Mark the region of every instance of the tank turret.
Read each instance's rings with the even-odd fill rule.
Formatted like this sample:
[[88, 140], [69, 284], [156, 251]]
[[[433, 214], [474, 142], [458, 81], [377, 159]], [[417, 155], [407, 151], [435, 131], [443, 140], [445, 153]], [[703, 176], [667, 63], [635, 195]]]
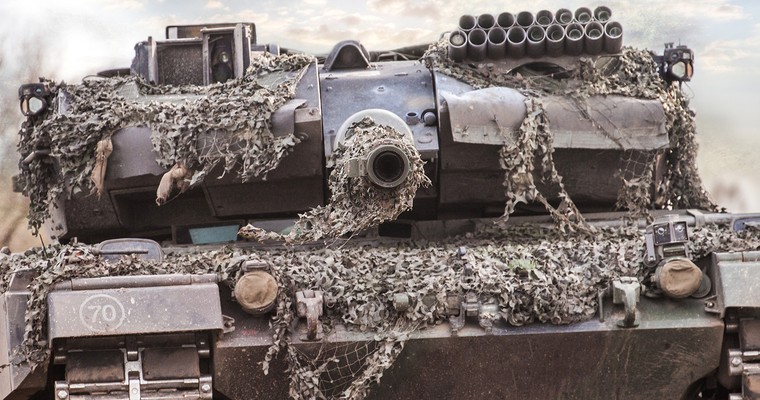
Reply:
[[0, 397], [75, 399], [433, 398], [712, 399], [757, 398], [758, 300], [755, 277], [760, 261], [760, 215], [721, 213], [704, 190], [696, 168], [696, 124], [680, 85], [694, 77], [693, 50], [667, 44], [662, 55], [623, 46], [623, 27], [609, 7], [465, 14], [436, 42], [377, 53], [354, 40], [341, 41], [326, 55], [310, 55], [258, 41], [254, 23], [179, 25], [167, 27], [165, 39], [138, 42], [131, 67], [105, 71], [74, 85], [44, 79], [19, 88], [20, 110], [27, 118], [20, 131], [18, 189], [30, 198], [30, 224], [36, 231], [46, 224], [57, 243], [20, 254], [1, 253]]

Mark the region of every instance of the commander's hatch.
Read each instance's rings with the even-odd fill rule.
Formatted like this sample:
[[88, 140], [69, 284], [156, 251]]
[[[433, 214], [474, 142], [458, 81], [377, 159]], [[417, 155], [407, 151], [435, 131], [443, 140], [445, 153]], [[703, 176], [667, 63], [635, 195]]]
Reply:
[[254, 23], [236, 23], [231, 24], [178, 25], [166, 27], [166, 40], [155, 40], [151, 37], [136, 46], [136, 56], [132, 66], [133, 73], [137, 74], [156, 84], [173, 85], [207, 85], [243, 76], [250, 63], [250, 50], [256, 39]]

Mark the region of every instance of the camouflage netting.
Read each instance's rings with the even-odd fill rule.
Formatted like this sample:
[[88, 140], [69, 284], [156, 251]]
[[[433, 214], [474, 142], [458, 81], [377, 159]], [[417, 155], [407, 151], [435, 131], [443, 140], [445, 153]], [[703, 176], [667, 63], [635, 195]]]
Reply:
[[[662, 152], [642, 156], [626, 151], [626, 158], [618, 175], [623, 182], [618, 197], [617, 207], [631, 211], [631, 216], [646, 215], [651, 208], [694, 208], [708, 210], [717, 210], [704, 189], [696, 167], [696, 129], [693, 111], [689, 108], [688, 101], [677, 85], [665, 82], [657, 71], [657, 66], [650, 52], [626, 47], [621, 54], [597, 59], [581, 58], [575, 68], [556, 75], [565, 76], [558, 80], [554, 74], [540, 74], [527, 69], [519, 69], [522, 73], [509, 73], [490, 64], [476, 65], [452, 62], [449, 58], [446, 38], [430, 47], [423, 58], [428, 67], [467, 83], [477, 89], [498, 86], [512, 87], [521, 91], [526, 97], [527, 118], [520, 128], [518, 144], [512, 147], [506, 146], [501, 150], [502, 164], [506, 171], [505, 181], [507, 201], [504, 218], [513, 212], [517, 204], [537, 201], [545, 205], [561, 229], [588, 229], [563, 186], [552, 159], [553, 147], [549, 121], [539, 98], [545, 95], [569, 96], [575, 100], [579, 115], [587, 115], [586, 98], [597, 95], [619, 95], [658, 100], [663, 104], [667, 119], [666, 126], [671, 146]], [[546, 202], [547, 194], [539, 193], [533, 180], [532, 173], [538, 173], [543, 182], [550, 183], [556, 190], [553, 194], [562, 201], [556, 208]], [[655, 164], [662, 155], [667, 167], [661, 182], [653, 182]]]
[[[376, 124], [369, 116], [351, 125], [346, 135], [346, 139], [335, 151], [328, 162], [328, 168], [332, 168], [329, 178], [330, 202], [325, 206], [319, 206], [300, 216], [289, 233], [282, 235], [248, 225], [240, 230], [241, 236], [258, 241], [271, 240], [283, 240], [293, 243], [299, 243], [360, 233], [385, 221], [395, 220], [401, 213], [412, 208], [412, 202], [419, 186], [427, 187], [432, 182], [424, 175], [423, 162], [414, 146], [401, 132], [387, 125]], [[409, 159], [410, 171], [403, 183], [393, 188], [382, 188], [371, 183], [366, 176], [348, 177], [348, 160], [366, 158], [369, 152], [381, 145], [392, 145], [401, 150]]]
[[[146, 126], [151, 128], [154, 148], [159, 155], [157, 162], [165, 168], [172, 168], [173, 184], [183, 187], [182, 180], [189, 185], [199, 183], [216, 165], [224, 165], [224, 172], [235, 171], [242, 181], [267, 175], [300, 140], [293, 133], [282, 136], [273, 135], [270, 119], [273, 113], [293, 97], [299, 76], [314, 59], [303, 55], [272, 56], [267, 54], [252, 58], [251, 66], [243, 78], [204, 87], [192, 86], [181, 87], [151, 86], [137, 77], [88, 79], [77, 85], [41, 80], [49, 84], [53, 94], [69, 100], [65, 112], [47, 112], [41, 117], [31, 117], [22, 125], [18, 150], [24, 157], [35, 150], [49, 149], [51, 157], [57, 160], [56, 165], [47, 158], [38, 159], [22, 170], [19, 179], [20, 187], [30, 199], [30, 227], [36, 232], [49, 216], [49, 206], [56, 197], [74, 192], [97, 190], [97, 158], [104, 156], [104, 150], [114, 132], [128, 126]], [[125, 96], [129, 85], [136, 85], [141, 95], [188, 95], [189, 100], [176, 102], [136, 101]], [[199, 144], [199, 137], [224, 138], [204, 145]]]
[[[526, 97], [527, 116], [520, 127], [520, 140], [513, 145], [503, 147], [500, 151], [500, 159], [501, 165], [505, 172], [504, 184], [507, 198], [503, 221], [515, 211], [516, 204], [537, 201], [544, 205], [561, 231], [581, 229], [590, 230], [579, 211], [567, 193], [553, 162], [553, 154], [552, 139], [547, 116], [544, 112], [540, 99], [536, 97]], [[561, 202], [559, 206], [555, 208], [549, 203], [544, 195], [537, 190], [532, 173], [537, 170], [541, 172], [541, 179], [545, 182], [549, 182], [556, 186]], [[540, 169], [536, 169], [534, 164], [537, 158], [540, 162]]]
[[[645, 283], [652, 272], [643, 261], [644, 245], [641, 232], [633, 228], [590, 228], [568, 195], [552, 159], [553, 147], [550, 123], [540, 100], [544, 94], [569, 95], [577, 101], [580, 116], [588, 96], [614, 94], [661, 100], [665, 108], [671, 147], [660, 154], [624, 154], [626, 166], [618, 173], [623, 182], [617, 205], [639, 215], [654, 207], [715, 209], [704, 191], [695, 166], [695, 118], [679, 89], [663, 82], [649, 53], [626, 48], [622, 55], [593, 61], [583, 58], [567, 78], [524, 74], [509, 74], [493, 69], [449, 62], [443, 42], [432, 46], [425, 58], [428, 66], [477, 87], [504, 86], [519, 88], [526, 97], [527, 117], [520, 128], [518, 144], [500, 149], [506, 196], [505, 220], [520, 203], [542, 202], [561, 229], [505, 226], [442, 241], [367, 245], [347, 241], [338, 246], [306, 248], [284, 246], [267, 250], [231, 247], [212, 251], [188, 250], [168, 254], [161, 264], [125, 256], [119, 263], [106, 264], [86, 245], [57, 246], [30, 252], [24, 255], [0, 255], [4, 288], [12, 271], [29, 267], [38, 272], [30, 287], [24, 344], [16, 351], [14, 362], [45, 363], [50, 354], [43, 329], [47, 294], [54, 283], [77, 277], [180, 273], [216, 273], [231, 286], [239, 275], [239, 262], [252, 256], [267, 262], [280, 287], [276, 314], [272, 320], [274, 342], [261, 366], [268, 372], [269, 362], [282, 351], [288, 360], [291, 398], [362, 398], [402, 351], [405, 340], [416, 330], [447, 320], [446, 296], [472, 293], [499, 306], [498, 318], [517, 326], [535, 322], [565, 324], [590, 319], [597, 310], [598, 295], [615, 277], [632, 276]], [[290, 56], [259, 61], [244, 79], [205, 88], [153, 88], [131, 78], [91, 80], [81, 85], [53, 85], [55, 93], [67, 93], [72, 103], [67, 114], [29, 120], [22, 129], [19, 149], [24, 156], [36, 149], [49, 149], [58, 160], [62, 181], [52, 164], [34, 160], [21, 175], [21, 184], [31, 200], [30, 225], [36, 230], [47, 216], [51, 198], [74, 191], [96, 189], [111, 134], [126, 125], [150, 126], [161, 166], [171, 169], [165, 179], [170, 188], [198, 182], [215, 166], [223, 163], [227, 173], [235, 169], [241, 179], [267, 175], [299, 140], [294, 135], [274, 136], [268, 119], [293, 93], [296, 78], [310, 58]], [[241, 232], [257, 240], [282, 240], [292, 243], [345, 236], [395, 218], [408, 207], [419, 185], [428, 185], [418, 153], [391, 128], [365, 120], [353, 125], [353, 138], [335, 152], [329, 181], [331, 203], [303, 214], [289, 235], [271, 234], [248, 226]], [[301, 353], [291, 342], [295, 290], [322, 290], [326, 304], [324, 321], [327, 331], [338, 324], [373, 335], [375, 339], [349, 348], [326, 347], [317, 355]], [[393, 190], [376, 189], [363, 178], [348, 178], [346, 160], [364, 156], [375, 140], [390, 140], [407, 150], [413, 169], [406, 183]], [[698, 258], [715, 251], [760, 250], [759, 232], [732, 233], [727, 227], [709, 226], [692, 231], [691, 253]], [[188, 103], [142, 103], [127, 101], [119, 89], [134, 80], [143, 94], [204, 94]], [[218, 143], [214, 151], [198, 148], [196, 135], [223, 131], [235, 139]], [[392, 304], [396, 294], [408, 294], [412, 306], [399, 313]], [[653, 182], [656, 160], [661, 155], [668, 167], [661, 182]], [[541, 193], [537, 188], [537, 178], [555, 193]], [[463, 258], [456, 254], [460, 245], [468, 248]], [[559, 197], [558, 206], [548, 201]]]
[[[29, 288], [33, 292], [27, 305], [25, 339], [21, 348], [15, 350], [14, 362], [28, 361], [35, 366], [47, 361], [50, 353], [43, 329], [47, 294], [55, 283], [76, 277], [185, 273], [216, 273], [231, 286], [240, 273], [239, 266], [242, 260], [254, 258], [267, 262], [280, 287], [276, 314], [273, 318], [274, 342], [263, 364], [265, 370], [279, 351], [285, 350], [291, 374], [291, 397], [296, 398], [338, 398], [361, 399], [398, 355], [411, 332], [447, 320], [446, 296], [476, 293], [482, 301], [498, 303], [499, 315], [493, 316], [517, 326], [537, 322], [564, 324], [590, 319], [596, 311], [599, 292], [606, 289], [611, 279], [622, 276], [633, 276], [645, 283], [652, 270], [644, 264], [645, 244], [641, 232], [632, 228], [602, 228], [593, 233], [563, 234], [557, 230], [525, 226], [501, 228], [492, 226], [474, 234], [433, 242], [406, 242], [379, 245], [347, 242], [341, 246], [312, 248], [281, 247], [265, 249], [229, 247], [211, 251], [187, 249], [170, 250], [163, 262], [143, 261], [128, 256], [115, 263], [106, 263], [87, 245], [54, 246], [13, 255], [0, 254], [3, 291], [12, 272], [24, 268], [32, 268], [36, 274]], [[322, 290], [326, 306], [323, 321], [328, 333], [338, 322], [353, 330], [371, 333], [375, 339], [351, 349], [331, 349], [327, 343], [321, 355], [306, 355], [290, 344], [294, 317], [293, 299], [296, 290]], [[691, 231], [690, 251], [696, 259], [717, 251], [760, 250], [760, 231], [733, 232], [726, 226], [707, 226]], [[410, 308], [399, 313], [393, 306], [394, 295], [403, 293], [410, 297]], [[338, 370], [347, 363], [343, 358], [350, 352], [359, 352], [359, 359], [348, 373]], [[467, 246], [466, 254], [461, 258], [456, 251], [461, 246]]]

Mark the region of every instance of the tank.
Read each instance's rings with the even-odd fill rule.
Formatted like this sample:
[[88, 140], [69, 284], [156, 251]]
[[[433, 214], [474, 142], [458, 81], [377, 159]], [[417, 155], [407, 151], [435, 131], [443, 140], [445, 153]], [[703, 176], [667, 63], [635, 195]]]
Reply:
[[257, 41], [255, 23], [168, 26], [165, 39], [138, 42], [131, 67], [104, 71], [75, 85], [44, 79], [19, 87], [20, 110], [27, 118], [20, 130], [20, 162], [14, 186], [30, 198], [30, 228], [49, 231], [55, 243], [18, 254], [0, 254], [2, 286], [0, 317], [0, 396], [5, 399], [403, 399], [424, 398], [492, 399], [760, 399], [760, 299], [757, 288], [760, 259], [760, 214], [721, 213], [704, 190], [695, 165], [697, 125], [680, 85], [693, 77], [694, 51], [667, 43], [662, 55], [623, 46], [623, 27], [608, 7], [463, 15], [438, 42], [387, 51], [369, 51], [355, 40], [339, 42], [327, 55], [310, 55]]

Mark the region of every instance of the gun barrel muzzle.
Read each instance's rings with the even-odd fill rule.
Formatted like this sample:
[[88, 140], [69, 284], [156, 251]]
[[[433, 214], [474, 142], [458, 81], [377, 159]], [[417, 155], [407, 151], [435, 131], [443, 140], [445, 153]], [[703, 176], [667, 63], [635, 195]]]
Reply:
[[367, 159], [367, 177], [375, 185], [385, 188], [395, 188], [402, 184], [406, 179], [410, 172], [410, 161], [406, 154], [399, 148], [393, 145], [386, 144], [378, 146], [369, 152]]

